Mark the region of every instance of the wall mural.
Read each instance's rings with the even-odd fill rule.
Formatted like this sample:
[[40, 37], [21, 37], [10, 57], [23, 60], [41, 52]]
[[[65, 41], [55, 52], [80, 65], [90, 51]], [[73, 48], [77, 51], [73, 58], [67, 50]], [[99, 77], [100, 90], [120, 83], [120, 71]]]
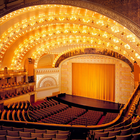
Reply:
[[128, 64], [131, 68], [132, 72], [134, 71], [134, 67], [133, 65], [127, 58], [120, 54], [111, 50], [104, 49], [90, 48], [82, 48], [84, 49], [74, 50], [73, 50], [64, 54], [59, 57], [55, 64], [55, 67], [59, 67], [59, 64], [64, 60], [70, 57], [78, 55], [87, 54], [93, 54], [104, 55], [113, 57], [121, 60]]

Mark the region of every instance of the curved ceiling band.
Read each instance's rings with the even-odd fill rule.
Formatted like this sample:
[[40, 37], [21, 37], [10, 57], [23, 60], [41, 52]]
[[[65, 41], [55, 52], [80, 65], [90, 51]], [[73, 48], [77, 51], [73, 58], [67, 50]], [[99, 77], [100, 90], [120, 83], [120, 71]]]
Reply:
[[[45, 38], [53, 38], [62, 36], [66, 36], [66, 32], [71, 36], [84, 36], [88, 37], [92, 36], [97, 39], [99, 38], [100, 40], [105, 39], [106, 42], [112, 43], [112, 46], [115, 46], [115, 48], [119, 48], [128, 53], [127, 58], [131, 61], [140, 61], [139, 58], [140, 58], [139, 39], [135, 36], [137, 33], [133, 34], [127, 29], [129, 29], [134, 33], [134, 28], [139, 28], [134, 24], [130, 21], [113, 12], [98, 5], [89, 2], [85, 3], [86, 2], [70, 1], [72, 0], [64, 1], [61, 0], [56, 2], [52, 1], [42, 1], [44, 2], [31, 3], [30, 8], [28, 4], [17, 8], [24, 8], [6, 15], [0, 19], [0, 25], [4, 24], [9, 20], [8, 17], [14, 18], [14, 16], [18, 16], [25, 12], [29, 13], [34, 10], [45, 8], [49, 11], [47, 15], [41, 14], [37, 16], [38, 17], [33, 16], [29, 18], [26, 18], [19, 23], [11, 24], [11, 27], [6, 30], [1, 36], [0, 41], [1, 57], [0, 55], [1, 68], [3, 64], [2, 62], [5, 57], [5, 54], [10, 47], [18, 40], [22, 37], [22, 36], [26, 38], [21, 44], [16, 46], [14, 57], [12, 59], [12, 66], [16, 65], [21, 66], [23, 63], [23, 59], [27, 53], [33, 47], [37, 48], [31, 53], [37, 58], [36, 62], [43, 54], [39, 55], [38, 51], [43, 42], [44, 49], [42, 46], [42, 50], [46, 55], [46, 51], [44, 51], [46, 43]], [[29, 37], [26, 35], [34, 32], [38, 32], [45, 29], [47, 33], [41, 34], [45, 36], [44, 37], [40, 35], [33, 34]], [[66, 45], [61, 42], [59, 47], [57, 43], [58, 39], [50, 39], [53, 43], [52, 47], [55, 43], [57, 48]], [[69, 30], [66, 28], [70, 25], [77, 27], [80, 26], [83, 28], [76, 29], [70, 26]], [[51, 10], [57, 8], [55, 7], [59, 7], [59, 11], [57, 14]], [[60, 4], [58, 5], [50, 5], [50, 9], [47, 5], [38, 5], [41, 4], [53, 4]], [[53, 47], [48, 48], [47, 52], [52, 53]], [[133, 28], [126, 28], [128, 23], [130, 23], [128, 27], [133, 24]], [[72, 9], [68, 14], [68, 12], [64, 13], [64, 8], [65, 10]], [[109, 17], [116, 20], [116, 22], [108, 18]], [[73, 13], [72, 10], [77, 11], [77, 13]], [[32, 42], [37, 43], [35, 47]], [[63, 28], [58, 27], [63, 24]], [[86, 25], [89, 30], [84, 28]], [[68, 40], [67, 36], [64, 40]], [[88, 45], [96, 45], [91, 43]], [[121, 53], [120, 54], [125, 56], [125, 54]], [[122, 25], [118, 24], [117, 22], [121, 23]], [[79, 6], [80, 7], [74, 7], [72, 6]], [[51, 30], [54, 25], [53, 31]], [[32, 7], [31, 5], [37, 5]], [[121, 26], [125, 24], [125, 27]], [[102, 16], [107, 15], [108, 17]], [[21, 59], [18, 58], [21, 56]], [[95, 28], [95, 30], [92, 29]], [[62, 4], [64, 5], [59, 5]], [[82, 9], [85, 8], [87, 9]], [[103, 44], [105, 43], [100, 43]]]
[[123, 61], [129, 65], [133, 73], [134, 69], [134, 67], [132, 63], [126, 58], [120, 54], [111, 50], [104, 49], [94, 48], [90, 48], [86, 47], [88, 48], [77, 49], [65, 52], [60, 56], [60, 55], [54, 60], [53, 65], [55, 67], [59, 67], [60, 63], [66, 59], [74, 56], [82, 55], [87, 54], [85, 55], [90, 54], [95, 54], [109, 56], [115, 58], [116, 58]]

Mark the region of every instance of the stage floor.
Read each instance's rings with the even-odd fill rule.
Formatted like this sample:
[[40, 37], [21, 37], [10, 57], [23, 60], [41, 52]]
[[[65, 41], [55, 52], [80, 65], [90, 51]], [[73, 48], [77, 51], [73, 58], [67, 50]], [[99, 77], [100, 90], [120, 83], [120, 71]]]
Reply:
[[112, 112], [119, 112], [120, 108], [119, 110], [120, 104], [108, 101], [105, 101], [97, 99], [88, 98], [79, 96], [64, 94], [60, 94], [58, 97], [59, 100], [73, 104], [76, 104], [84, 107], [88, 107], [94, 109], [107, 111]]

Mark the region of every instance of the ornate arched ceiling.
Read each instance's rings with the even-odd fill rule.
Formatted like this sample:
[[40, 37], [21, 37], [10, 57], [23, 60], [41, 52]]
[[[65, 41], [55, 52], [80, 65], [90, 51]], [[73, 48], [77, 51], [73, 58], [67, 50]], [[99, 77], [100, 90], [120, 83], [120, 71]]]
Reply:
[[[124, 20], [122, 17], [112, 12], [107, 15], [108, 10], [101, 8], [105, 11], [104, 16], [102, 10], [94, 5], [87, 9], [74, 6], [58, 4], [46, 4], [42, 5], [39, 5], [22, 8], [12, 12], [0, 18], [0, 68], [4, 68], [6, 66], [11, 69], [19, 69], [23, 68], [25, 59], [30, 57], [35, 59], [35, 68], [37, 68], [38, 60], [43, 56], [49, 54], [55, 54], [59, 55], [64, 54], [65, 51], [71, 50], [77, 48], [105, 48], [111, 50], [120, 54], [126, 57], [132, 63], [136, 60], [140, 65], [140, 42], [138, 36], [138, 29], [136, 32], [135, 29], [136, 25], [127, 20], [120, 25], [119, 21]], [[89, 9], [94, 7], [94, 11]], [[134, 25], [132, 29], [132, 25]]]

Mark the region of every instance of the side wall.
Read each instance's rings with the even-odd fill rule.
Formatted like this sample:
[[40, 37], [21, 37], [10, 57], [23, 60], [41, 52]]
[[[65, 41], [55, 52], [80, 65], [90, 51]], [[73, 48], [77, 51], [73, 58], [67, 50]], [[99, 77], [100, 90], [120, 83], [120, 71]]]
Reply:
[[60, 66], [60, 84], [61, 82], [60, 91], [62, 93], [72, 94], [72, 63], [92, 63], [109, 64], [115, 64], [115, 102], [124, 103], [126, 103], [128, 100], [134, 89], [134, 76], [132, 72], [131, 74], [131, 69], [125, 62], [121, 61], [121, 60], [106, 56], [98, 55], [79, 55], [81, 56], [77, 56], [69, 58], [62, 62]]
[[58, 92], [59, 94], [60, 88], [59, 90], [60, 85], [59, 82], [59, 68], [44, 68], [40, 69], [36, 69], [35, 71], [36, 83], [36, 100], [42, 99], [46, 97], [51, 96], [54, 94], [52, 93], [56, 93]]

